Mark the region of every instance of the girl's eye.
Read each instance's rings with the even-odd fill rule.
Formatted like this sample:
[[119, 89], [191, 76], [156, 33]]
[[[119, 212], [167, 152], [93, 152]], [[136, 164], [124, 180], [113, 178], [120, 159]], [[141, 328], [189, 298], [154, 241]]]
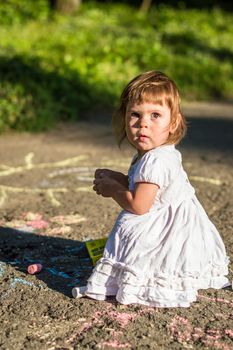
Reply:
[[140, 116], [139, 113], [135, 112], [131, 112], [130, 117], [137, 118], [141, 117]]
[[153, 119], [157, 119], [160, 115], [157, 113], [152, 113], [151, 116]]

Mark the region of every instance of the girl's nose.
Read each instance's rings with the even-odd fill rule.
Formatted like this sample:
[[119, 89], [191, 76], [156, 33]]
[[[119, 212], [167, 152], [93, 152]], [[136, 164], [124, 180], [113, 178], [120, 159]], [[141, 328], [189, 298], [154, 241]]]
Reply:
[[143, 116], [140, 120], [140, 128], [147, 128], [148, 126], [148, 120], [144, 117]]

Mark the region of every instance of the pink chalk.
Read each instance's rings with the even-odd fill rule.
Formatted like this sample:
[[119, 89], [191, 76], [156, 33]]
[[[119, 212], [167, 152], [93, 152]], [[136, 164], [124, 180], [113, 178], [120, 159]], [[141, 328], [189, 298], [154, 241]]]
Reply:
[[34, 274], [39, 273], [42, 269], [43, 266], [42, 265], [38, 263], [39, 264], [35, 264], [29, 265], [27, 269], [28, 273], [33, 275]]
[[28, 221], [26, 224], [29, 226], [30, 226], [36, 229], [43, 229], [48, 227], [49, 225], [49, 223], [47, 221], [35, 219], [35, 220]]

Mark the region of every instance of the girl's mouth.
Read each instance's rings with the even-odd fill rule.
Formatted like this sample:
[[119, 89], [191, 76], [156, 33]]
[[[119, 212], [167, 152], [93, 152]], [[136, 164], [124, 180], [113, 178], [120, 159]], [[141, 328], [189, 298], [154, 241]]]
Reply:
[[144, 141], [149, 138], [148, 137], [148, 136], [141, 134], [143, 135], [139, 135], [139, 137], [138, 137], [140, 141]]

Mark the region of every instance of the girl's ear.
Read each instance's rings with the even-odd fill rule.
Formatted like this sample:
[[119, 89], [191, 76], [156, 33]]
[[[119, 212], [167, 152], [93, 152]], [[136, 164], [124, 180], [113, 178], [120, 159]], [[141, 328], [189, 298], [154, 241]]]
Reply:
[[170, 134], [174, 134], [178, 127], [180, 123], [181, 118], [181, 114], [179, 113], [176, 117], [174, 121], [172, 122], [171, 123], [169, 129]]

